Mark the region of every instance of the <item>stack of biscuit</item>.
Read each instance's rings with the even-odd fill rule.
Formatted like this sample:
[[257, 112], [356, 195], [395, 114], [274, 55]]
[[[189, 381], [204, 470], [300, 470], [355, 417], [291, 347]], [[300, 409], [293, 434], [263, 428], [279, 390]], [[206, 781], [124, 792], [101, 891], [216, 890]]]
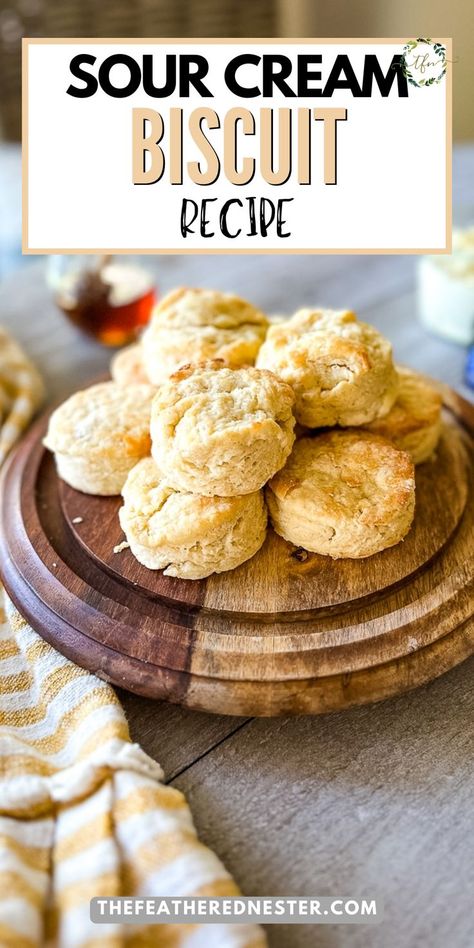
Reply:
[[111, 369], [112, 378], [121, 384], [147, 381], [157, 385], [164, 381], [184, 364], [220, 359], [233, 368], [254, 364], [259, 349], [265, 339], [269, 324], [266, 316], [249, 303], [232, 294], [226, 294], [204, 289], [179, 288], [167, 294], [156, 307], [149, 325], [145, 331], [140, 342], [123, 350], [112, 360]]
[[412, 526], [415, 504], [414, 466], [432, 456], [439, 438], [441, 401], [435, 389], [413, 371], [394, 367], [391, 345], [376, 329], [358, 320], [353, 312], [303, 309], [290, 318], [273, 321], [241, 298], [209, 290], [179, 289], [161, 300], [140, 342], [119, 353], [111, 363], [112, 380], [77, 393], [53, 414], [44, 444], [55, 453], [59, 475], [75, 488], [92, 494], [123, 494], [120, 522], [133, 555], [145, 566], [175, 577], [196, 579], [237, 567], [260, 550], [267, 532], [267, 508], [275, 531], [295, 546], [333, 558], [370, 556], [401, 541]]
[[271, 327], [257, 357], [257, 365], [271, 370], [291, 385], [295, 393], [295, 410], [299, 437], [287, 464], [268, 485], [266, 495], [273, 528], [285, 539], [307, 550], [337, 558], [360, 558], [372, 555], [398, 543], [407, 535], [413, 521], [415, 505], [414, 464], [428, 460], [436, 449], [441, 429], [441, 398], [434, 388], [414, 371], [393, 366], [391, 343], [372, 327], [358, 320], [353, 312], [303, 309], [286, 322]]

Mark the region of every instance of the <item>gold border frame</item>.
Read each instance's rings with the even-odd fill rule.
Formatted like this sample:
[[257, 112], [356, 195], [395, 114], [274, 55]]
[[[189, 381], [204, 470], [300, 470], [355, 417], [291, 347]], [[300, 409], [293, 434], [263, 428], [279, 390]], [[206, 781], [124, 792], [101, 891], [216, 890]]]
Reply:
[[[316, 43], [323, 45], [345, 44], [349, 45], [376, 44], [405, 45], [406, 38], [359, 37], [355, 38], [319, 38], [309, 37], [287, 38], [178, 38], [174, 37], [158, 38], [35, 38], [22, 39], [22, 253], [26, 255], [59, 254], [77, 255], [102, 253], [147, 255], [230, 254], [259, 255], [263, 254], [334, 255], [338, 254], [353, 255], [391, 255], [401, 254], [410, 255], [451, 253], [452, 247], [452, 79], [451, 68], [446, 71], [446, 248], [392, 248], [388, 249], [370, 248], [358, 249], [258, 248], [216, 248], [212, 249], [196, 248], [140, 249], [136, 248], [88, 248], [72, 249], [50, 248], [33, 249], [28, 246], [28, 50], [30, 45], [60, 44], [65, 45], [86, 44], [90, 45], [111, 44], [149, 45], [194, 44], [285, 45]], [[452, 63], [452, 38], [438, 38], [446, 47], [448, 58]]]

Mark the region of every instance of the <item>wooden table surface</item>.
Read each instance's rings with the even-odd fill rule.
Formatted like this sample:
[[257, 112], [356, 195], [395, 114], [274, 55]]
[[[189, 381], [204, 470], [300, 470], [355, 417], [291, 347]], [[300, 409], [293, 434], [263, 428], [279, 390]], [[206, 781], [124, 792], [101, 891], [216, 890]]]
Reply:
[[[355, 898], [378, 895], [385, 901], [385, 921], [378, 926], [268, 926], [269, 944], [275, 948], [346, 948], [471, 948], [474, 944], [473, 891], [474, 884], [473, 807], [474, 784], [473, 659], [419, 690], [379, 705], [317, 718], [243, 719], [195, 713], [121, 693], [133, 736], [163, 766], [167, 780], [187, 794], [201, 838], [215, 849], [247, 895], [347, 895]], [[472, 397], [461, 384], [466, 351], [427, 335], [417, 322], [415, 287], [416, 258], [400, 256], [205, 256], [147, 258], [147, 264], [155, 268], [161, 292], [180, 284], [201, 285], [237, 291], [269, 312], [289, 312], [306, 303], [352, 308], [392, 337], [397, 359], [439, 377]], [[34, 262], [0, 285], [0, 323], [10, 328], [43, 369], [52, 399], [64, 396], [106, 369], [109, 353], [78, 335], [55, 309], [44, 281], [43, 263]], [[474, 149], [466, 147], [455, 153], [455, 203], [474, 205]]]

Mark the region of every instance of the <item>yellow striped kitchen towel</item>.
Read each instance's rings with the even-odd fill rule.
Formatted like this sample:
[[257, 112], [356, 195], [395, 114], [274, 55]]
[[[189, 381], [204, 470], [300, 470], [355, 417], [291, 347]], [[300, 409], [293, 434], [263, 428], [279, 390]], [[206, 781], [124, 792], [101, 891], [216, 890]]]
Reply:
[[[90, 921], [89, 903], [92, 896], [202, 896], [239, 895], [238, 888], [217, 857], [198, 840], [188, 805], [180, 792], [164, 785], [161, 767], [130, 741], [125, 715], [112, 688], [63, 657], [37, 635], [7, 599], [3, 610], [0, 586], [0, 948], [120, 948], [124, 946], [167, 948], [260, 948], [267, 943], [260, 928], [248, 925], [95, 925]], [[15, 343], [0, 328], [0, 464], [27, 425], [42, 397], [43, 387], [37, 372]]]
[[0, 327], [0, 467], [16, 441], [26, 428], [41, 402], [44, 396], [44, 390], [41, 378], [37, 370], [18, 345], [5, 330]]
[[31, 948], [44, 945], [71, 948], [138, 946], [205, 948], [256, 948], [267, 943], [259, 927], [248, 925], [198, 925], [162, 924], [142, 927], [91, 923], [88, 905], [92, 897], [126, 895], [212, 896], [239, 895], [239, 890], [215, 854], [199, 841], [186, 800], [179, 791], [163, 784], [161, 767], [130, 741], [125, 716], [113, 688], [67, 660], [43, 641], [7, 600], [0, 632], [0, 941], [1, 948]]

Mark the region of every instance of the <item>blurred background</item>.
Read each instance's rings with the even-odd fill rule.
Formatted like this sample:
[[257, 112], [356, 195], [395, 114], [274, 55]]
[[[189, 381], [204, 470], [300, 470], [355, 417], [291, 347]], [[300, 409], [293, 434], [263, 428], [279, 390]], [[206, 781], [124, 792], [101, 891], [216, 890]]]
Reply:
[[400, 0], [395, 4], [371, 0], [267, 0], [98, 0], [0, 0], [0, 276], [21, 263], [20, 244], [20, 218], [19, 143], [21, 131], [21, 37], [26, 36], [126, 37], [259, 36], [395, 36], [412, 37], [429, 35], [433, 37], [452, 36], [454, 40], [453, 84], [454, 88], [454, 108], [453, 129], [455, 142], [474, 141], [473, 49], [474, 25], [474, 3], [470, 0], [456, 0], [449, 4], [442, 0]]

